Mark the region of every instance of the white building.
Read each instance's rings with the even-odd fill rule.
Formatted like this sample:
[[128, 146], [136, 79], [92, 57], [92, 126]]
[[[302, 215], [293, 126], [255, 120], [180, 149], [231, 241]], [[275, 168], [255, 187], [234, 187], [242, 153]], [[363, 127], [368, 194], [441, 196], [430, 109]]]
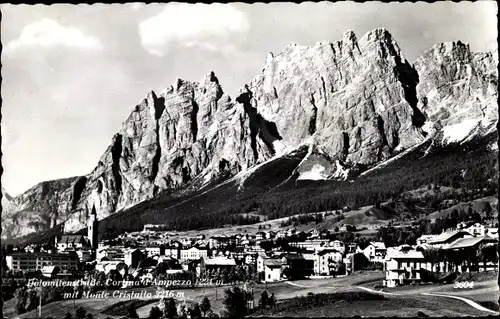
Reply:
[[269, 231], [267, 232], [266, 233], [266, 239], [273, 239], [276, 235], [277, 234], [273, 231]]
[[101, 247], [97, 249], [96, 256], [97, 261], [101, 261], [103, 259], [124, 261], [125, 256], [124, 255], [124, 251], [123, 247]]
[[90, 250], [78, 249], [80, 250], [76, 250], [76, 253], [81, 263], [82, 262], [86, 262], [91, 260], [92, 258], [92, 251]]
[[164, 247], [158, 246], [151, 246], [145, 248], [145, 252], [147, 256], [148, 257], [159, 256], [164, 254]]
[[94, 268], [98, 271], [103, 272], [107, 275], [111, 270], [116, 270], [117, 265], [123, 263], [123, 261], [120, 261], [115, 260], [111, 261], [101, 261], [96, 264], [96, 268]]
[[342, 254], [345, 253], [345, 245], [342, 241], [338, 240], [333, 240], [335, 241], [332, 241], [328, 244], [329, 248], [332, 248], [342, 253]]
[[286, 232], [282, 231], [278, 231], [276, 234], [276, 238], [285, 238], [287, 236]]
[[24, 253], [16, 252], [6, 256], [6, 262], [8, 269], [15, 271], [20, 271], [24, 272], [42, 270], [44, 266], [54, 266], [59, 268], [59, 274], [67, 274], [77, 269], [78, 258], [76, 254], [61, 254], [39, 253]]
[[274, 282], [281, 281], [282, 277], [282, 260], [280, 259], [265, 259], [264, 262], [264, 281], [267, 282]]
[[294, 247], [301, 248], [309, 250], [318, 250], [328, 246], [328, 240], [324, 240], [318, 239], [316, 240], [307, 240], [303, 242], [291, 242], [288, 244], [292, 247]]
[[313, 229], [309, 231], [308, 236], [311, 239], [318, 238], [319, 236], [319, 231], [315, 229]]
[[60, 239], [57, 243], [57, 248], [58, 252], [62, 252], [66, 250], [74, 250], [83, 248], [84, 246], [88, 246], [88, 242], [87, 241], [84, 237], [83, 235], [62, 235]]
[[262, 255], [259, 255], [256, 259], [256, 271], [259, 273], [264, 271], [264, 260], [268, 258]]
[[337, 264], [342, 260], [343, 254], [335, 249], [324, 249], [314, 254], [314, 274], [319, 275], [331, 275]]
[[41, 272], [42, 270], [42, 275], [46, 277], [54, 277], [54, 275], [56, 272], [56, 267], [54, 266], [43, 266]]
[[421, 235], [416, 241], [417, 245], [421, 245], [426, 244], [433, 241], [437, 236], [438, 235]]
[[386, 255], [387, 250], [385, 244], [382, 242], [370, 242], [370, 243], [362, 252], [367, 258], [370, 262], [380, 262], [380, 263], [384, 262], [384, 259]]
[[474, 225], [468, 226], [470, 227], [463, 229], [468, 232], [474, 236], [478, 236], [480, 237], [485, 236], [485, 235], [487, 228], [483, 225], [479, 223], [475, 223]]
[[209, 255], [207, 249], [200, 249], [196, 247], [192, 247], [188, 249], [181, 249], [180, 252], [180, 260], [197, 260], [201, 258], [205, 258]]
[[171, 246], [167, 246], [166, 248], [165, 246], [164, 254], [165, 256], [169, 256], [173, 258], [178, 259], [180, 258], [180, 247]]
[[421, 265], [424, 261], [424, 257], [422, 252], [413, 250], [399, 250], [393, 249], [388, 252], [385, 260], [386, 278], [383, 282], [383, 285], [389, 287], [393, 287], [399, 284], [407, 284], [413, 282], [419, 282], [421, 279], [420, 275]]

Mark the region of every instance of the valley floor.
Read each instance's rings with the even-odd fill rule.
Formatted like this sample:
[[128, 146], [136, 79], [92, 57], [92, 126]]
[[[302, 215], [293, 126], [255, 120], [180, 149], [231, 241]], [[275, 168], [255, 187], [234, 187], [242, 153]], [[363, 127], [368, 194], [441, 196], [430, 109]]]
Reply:
[[[481, 306], [492, 308], [491, 304], [496, 304], [500, 295], [496, 279], [489, 279], [482, 281], [475, 281], [473, 289], [455, 289], [454, 284], [440, 285], [424, 285], [409, 287], [374, 289], [374, 285], [382, 283], [383, 273], [379, 271], [365, 271], [350, 276], [327, 279], [315, 279], [254, 285], [255, 302], [257, 302], [263, 290], [267, 289], [269, 294], [274, 293], [279, 302], [299, 296], [306, 296], [310, 294], [356, 291], [368, 291], [372, 293], [384, 294], [387, 299], [382, 301], [354, 301], [350, 303], [340, 301], [324, 307], [316, 307], [312, 309], [303, 309], [299, 311], [274, 313], [272, 308], [264, 315], [289, 316], [399, 316], [415, 317], [419, 310], [430, 316], [482, 316], [496, 313]], [[123, 316], [111, 316], [101, 313], [108, 307], [131, 298], [108, 298], [106, 299], [88, 299], [68, 300], [51, 303], [42, 308], [42, 316], [51, 316], [55, 318], [61, 318], [69, 311], [73, 313], [77, 307], [81, 307], [93, 314], [95, 318], [119, 318]], [[214, 312], [219, 313], [223, 308], [222, 302], [225, 287], [211, 288], [184, 289], [175, 291], [184, 293], [184, 299], [199, 302], [205, 297], [209, 298]], [[15, 316], [15, 300], [10, 300], [4, 304], [4, 318], [33, 318], [37, 316], [34, 311], [19, 316]], [[146, 318], [149, 314], [151, 308], [158, 304], [155, 302], [139, 308], [137, 312], [141, 318]], [[154, 295], [155, 287], [139, 288], [127, 290], [138, 292], [142, 290], [150, 292]], [[480, 307], [476, 307], [463, 300], [453, 299], [445, 295], [464, 298], [471, 301]]]

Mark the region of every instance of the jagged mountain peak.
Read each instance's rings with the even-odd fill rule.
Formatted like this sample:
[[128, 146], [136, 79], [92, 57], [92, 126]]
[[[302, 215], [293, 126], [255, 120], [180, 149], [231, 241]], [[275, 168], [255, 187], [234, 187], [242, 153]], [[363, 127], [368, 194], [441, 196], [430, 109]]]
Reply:
[[450, 41], [436, 44], [427, 50], [414, 62], [417, 68], [419, 64], [423, 64], [427, 63], [429, 59], [434, 59], [437, 63], [441, 64], [444, 62], [449, 63], [451, 59], [456, 62], [463, 63], [469, 62], [472, 58], [472, 54], [470, 50], [469, 44], [458, 41]]
[[210, 71], [204, 76], [204, 80], [203, 83], [212, 82], [218, 84], [219, 84], [219, 81], [217, 77], [216, 76], [214, 71]]
[[357, 38], [355, 34], [352, 30], [347, 30], [349, 31], [344, 32], [342, 39], [342, 46], [344, 49], [347, 48], [351, 50], [357, 45]]
[[498, 119], [498, 105], [497, 101], [498, 91], [497, 85], [498, 81], [498, 72], [497, 68], [498, 58], [493, 53], [477, 53], [471, 52], [469, 45], [460, 41], [438, 43], [422, 54], [415, 62], [414, 66], [419, 75], [420, 79], [417, 89], [418, 107], [425, 115], [430, 124], [435, 123], [443, 129], [443, 142], [459, 142], [473, 134], [478, 134], [482, 131], [489, 131]]
[[[344, 180], [356, 172], [390, 159], [434, 136], [428, 132], [439, 131], [445, 141], [454, 141], [453, 132], [465, 128], [449, 126], [463, 123], [465, 119], [476, 121], [465, 126], [476, 130], [480, 121], [497, 118], [497, 53], [470, 53], [468, 45], [460, 42], [438, 44], [425, 52], [412, 67], [406, 60], [395, 39], [384, 27], [366, 32], [359, 40], [353, 31], [346, 31], [340, 40], [332, 42], [319, 42], [312, 46], [304, 46], [291, 43], [278, 54], [268, 53], [262, 71], [251, 81], [241, 86], [234, 103], [227, 95], [214, 72], [209, 70], [198, 82], [177, 79], [158, 94], [152, 91], [134, 108], [91, 173], [67, 184], [56, 214], [51, 215], [52, 221], [64, 221], [68, 230], [84, 225], [90, 208], [94, 206], [100, 219], [153, 197], [164, 191], [176, 191], [188, 186], [194, 189], [237, 174], [252, 174], [252, 168], [276, 159], [286, 161], [291, 154], [307, 145], [309, 152], [293, 171], [302, 179], [337, 179]], [[20, 209], [42, 208], [33, 202], [41, 199], [39, 187], [20, 197]]]
[[341, 40], [337, 41], [322, 41], [316, 42], [314, 46], [300, 45], [294, 42], [289, 43], [280, 53], [276, 54], [269, 52], [265, 60], [263, 72], [267, 68], [273, 68], [273, 63], [278, 61], [287, 60], [292, 63], [296, 60], [303, 60], [315, 58], [324, 60], [325, 63], [333, 60], [334, 64], [338, 60], [350, 59], [355, 62], [366, 58], [375, 59], [389, 60], [393, 58], [399, 63], [407, 63], [397, 43], [390, 33], [384, 28], [377, 28], [364, 34], [362, 38], [358, 39], [355, 33], [351, 30], [346, 31], [343, 35]]

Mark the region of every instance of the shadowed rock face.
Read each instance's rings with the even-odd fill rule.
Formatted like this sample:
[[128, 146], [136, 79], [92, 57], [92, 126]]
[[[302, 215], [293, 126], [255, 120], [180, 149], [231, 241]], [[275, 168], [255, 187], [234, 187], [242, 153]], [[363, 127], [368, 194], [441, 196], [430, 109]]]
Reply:
[[468, 46], [459, 42], [438, 44], [427, 51], [411, 66], [390, 34], [386, 29], [375, 29], [358, 40], [353, 31], [346, 32], [341, 41], [320, 43], [310, 47], [291, 44], [278, 55], [269, 54], [262, 71], [241, 89], [234, 102], [227, 96], [214, 73], [210, 72], [199, 82], [179, 80], [158, 94], [152, 91], [130, 114], [91, 173], [83, 177], [45, 182], [12, 199], [8, 217], [19, 236], [37, 230], [44, 230], [64, 221], [66, 230], [76, 230], [85, 225], [92, 206], [96, 208], [99, 219], [118, 211], [151, 198], [163, 190], [172, 190], [189, 185], [196, 188], [222, 175], [227, 177], [304, 145], [311, 145], [310, 153], [297, 168], [298, 174], [310, 175], [316, 171], [326, 178], [347, 178], [349, 167], [370, 167], [420, 142], [428, 136], [428, 123], [438, 128], [473, 118], [481, 121], [485, 127], [497, 120], [497, 70], [498, 53], [471, 53]]
[[175, 189], [203, 179], [209, 180], [221, 173], [232, 175], [254, 164], [257, 160], [251, 156], [252, 150], [250, 143], [248, 123], [250, 117], [224, 93], [214, 73], [210, 71], [200, 83], [178, 80], [158, 96], [152, 91], [134, 110], [113, 139], [111, 145], [101, 158], [95, 170], [90, 174], [77, 209], [87, 212], [94, 204], [101, 218], [114, 212], [152, 197], [162, 190]]
[[290, 45], [278, 56], [269, 55], [264, 69], [247, 87], [252, 93], [251, 105], [264, 120], [275, 123], [277, 130], [282, 137], [285, 147], [294, 148], [310, 138], [331, 156], [341, 158], [348, 163], [372, 164], [392, 156], [396, 147], [407, 148], [423, 138], [418, 129], [425, 120], [416, 107], [417, 102], [416, 98], [415, 87], [418, 82], [418, 75], [406, 61], [397, 44], [386, 30], [378, 29], [368, 33], [358, 41], [355, 35], [350, 31], [345, 33], [342, 40], [332, 43], [318, 43], [312, 47]]

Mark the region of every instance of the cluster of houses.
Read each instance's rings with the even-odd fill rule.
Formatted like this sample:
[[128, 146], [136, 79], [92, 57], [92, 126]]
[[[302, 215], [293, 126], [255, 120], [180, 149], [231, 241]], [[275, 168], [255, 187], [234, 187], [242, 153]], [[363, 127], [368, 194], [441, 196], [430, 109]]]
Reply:
[[[384, 286], [393, 287], [398, 284], [404, 284], [421, 281], [421, 270], [426, 270], [436, 273], [454, 271], [462, 272], [465, 265], [457, 265], [457, 267], [452, 269], [447, 261], [442, 258], [439, 260], [428, 261], [424, 256], [425, 251], [432, 250], [441, 250], [445, 252], [456, 252], [463, 255], [471, 255], [476, 256], [477, 251], [485, 246], [494, 245], [498, 245], [498, 229], [485, 227], [483, 224], [478, 223], [466, 228], [464, 223], [460, 223], [456, 229], [447, 230], [437, 235], [422, 235], [414, 246], [403, 245], [398, 247], [391, 247], [386, 250], [384, 260], [384, 270], [386, 273], [386, 280], [384, 280]], [[489, 266], [491, 269], [497, 267], [497, 262], [491, 262]], [[489, 265], [484, 265], [485, 269]]]
[[[385, 274], [384, 285], [390, 287], [397, 285], [420, 281], [422, 268], [435, 272], [448, 271], [442, 261], [431, 265], [424, 257], [424, 251], [431, 249], [454, 250], [476, 250], [485, 245], [495, 245], [498, 241], [498, 232], [496, 228], [488, 228], [478, 223], [469, 227], [460, 223], [457, 229], [437, 235], [422, 235], [414, 246], [386, 247], [383, 242], [371, 242], [362, 250], [357, 244], [328, 239], [322, 231], [312, 230], [307, 233], [305, 239], [289, 242], [290, 251], [283, 251], [282, 248], [262, 249], [263, 243], [291, 237], [298, 234], [295, 228], [277, 231], [260, 231], [255, 234], [218, 235], [207, 238], [203, 235], [186, 238], [178, 238], [176, 234], [163, 231], [162, 225], [145, 225], [143, 231], [123, 234], [117, 237], [123, 244], [118, 245], [110, 241], [97, 242], [97, 221], [91, 218], [88, 228], [88, 235], [64, 235], [56, 241], [56, 251], [30, 251], [14, 253], [6, 257], [8, 269], [19, 271], [43, 270], [44, 275], [51, 276], [56, 267], [60, 274], [67, 274], [80, 263], [93, 264], [96, 270], [108, 273], [113, 270], [119, 270], [124, 276], [125, 273], [151, 279], [156, 265], [164, 262], [168, 265], [166, 274], [176, 274], [189, 273], [205, 279], [215, 272], [230, 270], [243, 265], [252, 270], [254, 278], [262, 282], [274, 282], [291, 279], [297, 274], [303, 277], [314, 278], [346, 275], [356, 269], [355, 260], [360, 255], [370, 263], [380, 265]], [[126, 265], [126, 269], [119, 264]]]
[[281, 251], [278, 247], [266, 252], [260, 245], [264, 241], [270, 241], [291, 236], [297, 232], [294, 228], [280, 233], [271, 231], [254, 234], [241, 234], [229, 236], [225, 235], [214, 236], [208, 239], [201, 235], [195, 237], [172, 240], [166, 240], [166, 236], [145, 243], [145, 237], [149, 238], [152, 231], [149, 229], [145, 232], [126, 234], [123, 237], [141, 244], [133, 248], [128, 248], [117, 246], [100, 245], [96, 254], [96, 268], [106, 273], [115, 268], [121, 262], [125, 263], [133, 272], [141, 268], [141, 262], [148, 258], [161, 262], [167, 261], [172, 267], [171, 271], [195, 271], [198, 276], [204, 276], [211, 271], [217, 269], [230, 269], [242, 265], [251, 266], [256, 278], [263, 282], [274, 282], [286, 279], [286, 269], [288, 268], [307, 276], [332, 276], [337, 273], [346, 253], [355, 251], [355, 247], [349, 246], [347, 252], [344, 243], [338, 240], [319, 239], [319, 233], [316, 229], [309, 232], [306, 240], [299, 242], [289, 242], [290, 246], [302, 252]]

